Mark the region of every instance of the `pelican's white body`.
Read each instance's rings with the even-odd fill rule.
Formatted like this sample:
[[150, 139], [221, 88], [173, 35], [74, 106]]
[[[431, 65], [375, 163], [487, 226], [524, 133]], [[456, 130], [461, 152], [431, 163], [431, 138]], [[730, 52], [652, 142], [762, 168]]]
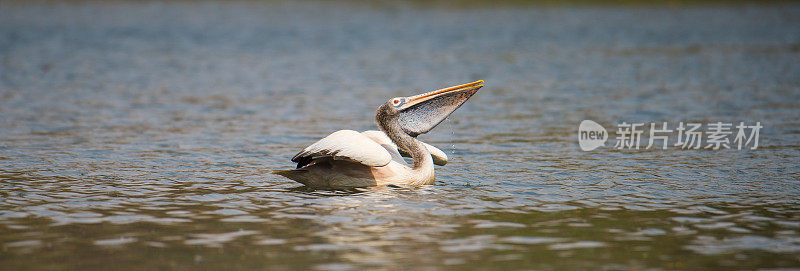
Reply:
[[422, 185], [433, 184], [435, 180], [434, 169], [434, 163], [444, 165], [447, 161], [447, 156], [440, 150], [430, 145], [422, 143], [430, 153], [421, 158], [421, 167], [414, 169], [408, 165], [398, 150], [397, 146], [382, 131], [366, 131], [362, 133], [350, 130], [340, 130], [320, 140], [301, 151], [296, 157], [301, 156], [311, 157], [312, 161], [298, 169], [276, 171], [275, 173], [312, 187], [359, 187], [381, 185]]

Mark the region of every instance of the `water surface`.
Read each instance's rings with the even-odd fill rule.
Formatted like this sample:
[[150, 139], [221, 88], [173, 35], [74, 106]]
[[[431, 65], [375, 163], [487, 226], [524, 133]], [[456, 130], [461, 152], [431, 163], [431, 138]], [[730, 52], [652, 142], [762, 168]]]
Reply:
[[[0, 2], [0, 265], [9, 270], [76, 269], [267, 269], [271, 270], [430, 269], [762, 269], [800, 267], [800, 128], [800, 4], [596, 7], [592, 6], [482, 5], [458, 9], [411, 4], [180, 1], [176, 2], [42, 3]], [[446, 151], [452, 162], [436, 169], [437, 185], [414, 188], [379, 187], [349, 191], [313, 191], [268, 172], [293, 166], [288, 159], [302, 148], [337, 129], [374, 130], [374, 110], [387, 99], [481, 79], [488, 85], [439, 127], [419, 138]], [[584, 118], [597, 121], [611, 131], [620, 122], [761, 122], [764, 127], [757, 150], [616, 150], [608, 146], [588, 153], [577, 148], [577, 126]]]

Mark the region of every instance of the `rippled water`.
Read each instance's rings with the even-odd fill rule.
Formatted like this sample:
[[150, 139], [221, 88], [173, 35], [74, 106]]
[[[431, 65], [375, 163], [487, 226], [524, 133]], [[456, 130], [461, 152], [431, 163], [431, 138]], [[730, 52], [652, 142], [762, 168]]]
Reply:
[[[477, 5], [455, 9], [437, 5], [342, 2], [148, 2], [0, 4], [0, 266], [9, 270], [42, 269], [297, 269], [339, 270], [372, 268], [499, 269], [748, 269], [800, 267], [800, 119], [800, 4], [601, 7], [597, 6]], [[293, 167], [288, 158], [307, 145], [338, 129], [374, 130], [374, 109], [386, 99], [480, 79], [488, 85], [439, 127], [420, 138], [448, 152], [452, 162], [436, 169], [437, 185], [414, 188], [379, 187], [349, 191], [312, 191], [268, 171]], [[611, 131], [620, 122], [761, 122], [763, 126], [758, 150], [615, 150], [609, 146], [587, 153], [578, 148], [576, 131], [582, 119], [595, 120]]]

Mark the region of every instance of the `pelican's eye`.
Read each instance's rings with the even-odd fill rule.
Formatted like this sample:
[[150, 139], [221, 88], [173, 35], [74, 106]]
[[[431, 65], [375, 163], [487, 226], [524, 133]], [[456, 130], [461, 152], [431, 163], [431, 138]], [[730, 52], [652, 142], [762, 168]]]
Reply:
[[398, 107], [404, 103], [404, 99], [400, 98], [395, 98], [392, 100], [392, 104], [394, 107]]

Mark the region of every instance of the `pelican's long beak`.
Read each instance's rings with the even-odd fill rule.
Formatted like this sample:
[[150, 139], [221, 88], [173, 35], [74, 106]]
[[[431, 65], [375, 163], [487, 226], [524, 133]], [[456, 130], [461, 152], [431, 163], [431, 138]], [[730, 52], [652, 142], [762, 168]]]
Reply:
[[463, 104], [483, 86], [484, 81], [481, 80], [470, 83], [441, 89], [409, 97], [406, 98], [404, 105], [399, 108], [400, 114], [400, 125], [406, 133], [412, 136], [416, 136], [429, 131], [440, 123]]

